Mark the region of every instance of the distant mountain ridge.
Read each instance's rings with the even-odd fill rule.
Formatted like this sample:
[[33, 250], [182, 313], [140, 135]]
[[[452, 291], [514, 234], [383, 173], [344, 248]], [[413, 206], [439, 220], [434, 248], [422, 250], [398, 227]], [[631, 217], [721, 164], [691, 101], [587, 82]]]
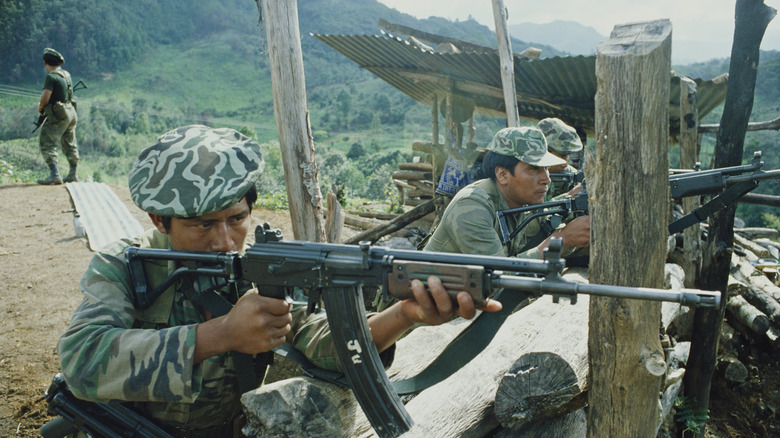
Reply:
[[548, 45], [572, 55], [595, 55], [597, 46], [600, 42], [607, 39], [592, 27], [571, 21], [557, 20], [550, 23], [542, 24], [524, 23], [509, 25], [508, 29], [511, 36], [520, 40]]

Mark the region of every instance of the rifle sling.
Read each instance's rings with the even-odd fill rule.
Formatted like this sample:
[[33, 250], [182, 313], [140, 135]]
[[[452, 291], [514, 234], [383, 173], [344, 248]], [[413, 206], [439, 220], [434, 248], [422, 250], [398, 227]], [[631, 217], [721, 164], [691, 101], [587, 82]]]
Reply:
[[724, 191], [719, 195], [714, 197], [706, 203], [696, 208], [686, 215], [681, 218], [676, 220], [669, 224], [668, 229], [670, 235], [681, 231], [697, 223], [702, 222], [714, 213], [723, 209], [758, 186], [758, 182], [750, 180], [736, 183]]
[[[483, 312], [453, 340], [445, 348], [439, 356], [417, 375], [403, 380], [391, 382], [398, 395], [405, 395], [417, 393], [444, 380], [473, 359], [490, 343], [501, 326], [509, 315], [519, 308], [527, 305], [526, 301], [533, 296], [531, 293], [513, 292], [499, 294], [496, 299], [501, 302], [503, 307], [501, 311], [491, 313]], [[297, 362], [308, 376], [320, 379], [346, 388], [350, 387], [345, 377], [342, 373], [319, 368], [308, 360], [305, 355], [288, 343], [285, 343], [273, 350], [277, 354]]]
[[[555, 229], [550, 222], [549, 218], [546, 220], [539, 220], [540, 228], [539, 232], [529, 239], [525, 246], [524, 245], [518, 253], [522, 253], [536, 247], [540, 244], [555, 231]], [[507, 245], [508, 245], [512, 242], [508, 242]]]
[[530, 293], [515, 291], [500, 293], [496, 299], [503, 304], [502, 310], [498, 312], [483, 312], [453, 340], [446, 347], [439, 356], [417, 375], [407, 379], [392, 382], [394, 388], [399, 395], [413, 394], [421, 391], [444, 380], [473, 359], [490, 343], [501, 326], [509, 315], [519, 308], [528, 304], [528, 299], [534, 296]]
[[288, 341], [273, 349], [274, 352], [286, 358], [293, 360], [299, 364], [306, 375], [338, 385], [348, 389], [352, 389], [344, 376], [345, 375], [337, 371], [333, 371], [320, 368], [315, 365], [301, 352], [293, 347]]

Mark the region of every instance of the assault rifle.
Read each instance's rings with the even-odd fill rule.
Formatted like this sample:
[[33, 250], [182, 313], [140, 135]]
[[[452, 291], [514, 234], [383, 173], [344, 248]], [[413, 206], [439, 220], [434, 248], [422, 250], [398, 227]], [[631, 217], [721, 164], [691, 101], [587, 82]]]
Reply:
[[[265, 224], [256, 228], [254, 244], [241, 255], [235, 252], [221, 253], [189, 252], [131, 247], [124, 251], [135, 290], [135, 306], [140, 309], [147, 307], [165, 290], [177, 281], [188, 279], [206, 300], [221, 296], [215, 289], [242, 281], [250, 281], [256, 284], [261, 295], [291, 300], [293, 288], [307, 289], [309, 311], [313, 311], [322, 299], [336, 349], [348, 384], [377, 434], [382, 437], [396, 437], [409, 430], [413, 422], [386, 375], [366, 322], [362, 287], [381, 287], [382, 293], [401, 299], [411, 298], [410, 282], [417, 278], [425, 283], [430, 275], [438, 276], [446, 289], [454, 295], [461, 290], [467, 291], [478, 305], [483, 304], [497, 290], [503, 289], [505, 294], [525, 294], [530, 298], [550, 293], [556, 303], [562, 296], [575, 303], [579, 293], [594, 295], [676, 302], [690, 306], [719, 307], [721, 293], [687, 289], [679, 291], [579, 283], [565, 280], [560, 276], [566, 261], [560, 258], [560, 240], [553, 240], [545, 260], [537, 260], [390, 249], [363, 242], [359, 245], [348, 245], [282, 240], [281, 232]], [[147, 285], [143, 263], [149, 260], [174, 260], [179, 267], [171, 276], [153, 288]]]
[[131, 409], [119, 403], [97, 403], [81, 400], [75, 397], [69, 389], [62, 375], [57, 373], [45, 394], [50, 412], [60, 416], [42, 426], [40, 430], [41, 436], [45, 438], [60, 438], [74, 433], [81, 430], [94, 437], [172, 438], [174, 437], [152, 422]]
[[[705, 220], [714, 213], [724, 208], [756, 188], [763, 179], [780, 178], [780, 169], [762, 171], [761, 151], [756, 151], [750, 164], [709, 170], [675, 170], [669, 177], [671, 199], [678, 199], [692, 196], [715, 195], [709, 201], [668, 225], [669, 234], [674, 234]], [[583, 190], [575, 197], [517, 208], [496, 211], [502, 243], [507, 244], [530, 222], [539, 217], [550, 216], [548, 229], [553, 230], [568, 216], [588, 215], [589, 203], [584, 179], [582, 179]], [[507, 216], [519, 214], [533, 212], [513, 230], [508, 229]], [[555, 178], [560, 181], [575, 181], [582, 172], [568, 174], [556, 174]]]
[[[39, 117], [38, 117], [36, 122], [33, 122], [35, 126], [35, 127], [32, 131], [32, 133], [34, 133], [45, 123], [47, 119], [47, 115], [43, 114], [39, 114]], [[82, 80], [79, 80], [79, 81], [73, 89], [73, 92], [77, 91], [81, 89], [86, 89], [87, 87], [85, 83], [84, 84]], [[81, 86], [81, 88], [78, 87]]]

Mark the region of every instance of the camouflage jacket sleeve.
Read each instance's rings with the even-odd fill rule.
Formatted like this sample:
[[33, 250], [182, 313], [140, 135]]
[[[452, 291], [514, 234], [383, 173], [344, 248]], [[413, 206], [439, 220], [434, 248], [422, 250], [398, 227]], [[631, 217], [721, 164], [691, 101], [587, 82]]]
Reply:
[[[321, 312], [306, 316], [305, 305], [293, 309], [293, 321], [292, 330], [286, 339], [297, 349], [303, 353], [315, 365], [326, 370], [343, 371], [338, 356], [325, 315]], [[395, 345], [380, 353], [380, 357], [385, 367], [389, 367], [394, 359]], [[366, 316], [371, 317], [375, 314], [371, 313]]]
[[196, 320], [189, 324], [159, 329], [133, 328], [135, 312], [122, 251], [118, 253], [99, 253], [95, 255], [80, 283], [84, 298], [72, 317], [71, 324], [59, 341], [58, 348], [63, 372], [71, 389], [78, 398], [104, 402], [113, 400], [142, 401], [191, 402], [200, 391], [200, 382], [193, 372]]

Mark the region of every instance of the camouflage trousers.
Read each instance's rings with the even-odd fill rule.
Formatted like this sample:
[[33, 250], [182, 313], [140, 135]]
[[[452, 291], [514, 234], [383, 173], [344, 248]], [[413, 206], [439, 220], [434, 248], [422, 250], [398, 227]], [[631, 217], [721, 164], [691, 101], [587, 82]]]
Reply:
[[77, 116], [76, 111], [71, 103], [59, 103], [46, 105], [44, 109], [47, 119], [40, 129], [39, 145], [42, 156], [47, 165], [58, 164], [58, 151], [60, 147], [71, 165], [78, 163], [79, 159], [78, 148], [75, 135], [75, 129], [77, 122]]

